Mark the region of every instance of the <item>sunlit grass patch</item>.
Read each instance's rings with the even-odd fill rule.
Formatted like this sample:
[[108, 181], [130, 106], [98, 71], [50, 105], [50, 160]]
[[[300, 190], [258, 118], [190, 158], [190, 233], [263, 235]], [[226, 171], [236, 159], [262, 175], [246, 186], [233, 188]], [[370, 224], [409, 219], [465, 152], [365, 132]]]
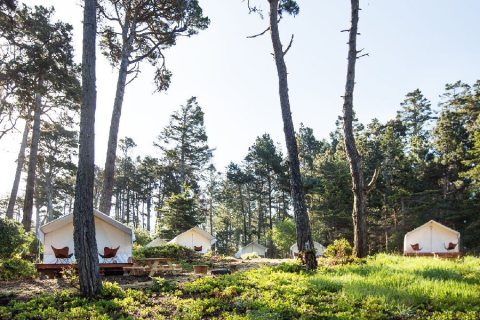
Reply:
[[320, 273], [313, 277], [312, 283], [332, 288], [354, 299], [360, 300], [369, 297], [378, 297], [399, 308], [427, 308], [454, 310], [454, 311], [479, 310], [478, 304], [473, 301], [480, 301], [480, 290], [478, 286], [480, 277], [480, 269], [478, 265], [478, 259], [469, 258], [464, 260], [445, 260], [426, 258], [405, 257], [388, 255], [378, 255], [369, 259], [366, 264], [339, 266], [326, 273]]

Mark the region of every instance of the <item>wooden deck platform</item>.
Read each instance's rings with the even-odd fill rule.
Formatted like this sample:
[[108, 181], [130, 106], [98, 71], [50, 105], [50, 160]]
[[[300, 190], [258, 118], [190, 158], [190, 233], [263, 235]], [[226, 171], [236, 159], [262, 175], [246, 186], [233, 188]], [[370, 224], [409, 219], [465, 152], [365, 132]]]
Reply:
[[[60, 276], [61, 272], [65, 269], [73, 268], [77, 269], [77, 264], [47, 264], [39, 263], [34, 265], [38, 272], [47, 276], [51, 277], [55, 277]], [[130, 267], [134, 264], [130, 263], [107, 263], [105, 264], [99, 264], [100, 270], [100, 275], [119, 274], [123, 274], [123, 267]]]
[[451, 258], [453, 259], [462, 257], [462, 253], [460, 252], [448, 252], [438, 253], [424, 252], [421, 252], [417, 253], [404, 253], [404, 256], [421, 257], [425, 257], [444, 258]]

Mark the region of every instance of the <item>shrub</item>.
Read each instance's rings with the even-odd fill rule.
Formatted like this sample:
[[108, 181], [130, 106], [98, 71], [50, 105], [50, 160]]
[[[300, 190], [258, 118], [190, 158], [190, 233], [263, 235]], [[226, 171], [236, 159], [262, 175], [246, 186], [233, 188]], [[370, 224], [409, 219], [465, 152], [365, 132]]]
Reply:
[[175, 291], [177, 288], [177, 284], [174, 282], [161, 277], [154, 277], [153, 279], [153, 283], [151, 287], [151, 290], [155, 292], [162, 293]]
[[12, 258], [0, 260], [0, 280], [4, 281], [7, 280], [15, 280], [30, 279], [36, 277], [36, 270], [34, 266], [31, 262], [18, 258]]
[[79, 286], [79, 278], [78, 273], [75, 267], [73, 266], [68, 266], [62, 269], [62, 278], [65, 279], [66, 282], [71, 285], [78, 288]]
[[346, 263], [351, 261], [352, 259], [352, 253], [353, 251], [351, 246], [349, 242], [345, 239], [338, 239], [340, 240], [335, 240], [333, 244], [329, 245], [326, 249], [324, 253], [324, 256], [330, 258], [336, 262], [341, 263]]
[[304, 265], [303, 265], [297, 260], [298, 261], [290, 262], [283, 262], [271, 268], [275, 271], [277, 271], [291, 273], [299, 273], [307, 270], [306, 269]]
[[182, 246], [175, 244], [166, 244], [161, 246], [155, 247], [147, 247], [141, 248], [134, 252], [134, 257], [139, 258], [172, 258], [181, 260], [185, 260], [193, 258], [197, 256], [197, 255], [192, 249]]
[[102, 288], [101, 297], [105, 299], [113, 299], [115, 298], [122, 299], [126, 297], [126, 294], [124, 290], [120, 287], [118, 283], [114, 282], [105, 281], [104, 283], [103, 281]]
[[144, 246], [153, 240], [149, 232], [145, 230], [141, 229], [136, 229], [135, 232], [135, 243], [141, 246]]
[[289, 218], [282, 221], [274, 226], [272, 232], [272, 239], [275, 246], [281, 252], [286, 256], [290, 254], [290, 248], [293, 243], [296, 243], [296, 232], [294, 220]]
[[29, 243], [33, 239], [29, 239], [29, 236], [25, 232], [23, 226], [19, 223], [11, 219], [4, 218], [0, 218], [0, 259], [6, 259], [14, 257], [15, 255], [27, 252]]
[[249, 253], [241, 255], [241, 258], [245, 260], [249, 260], [253, 259], [262, 258], [255, 252], [251, 252], [253, 253]]

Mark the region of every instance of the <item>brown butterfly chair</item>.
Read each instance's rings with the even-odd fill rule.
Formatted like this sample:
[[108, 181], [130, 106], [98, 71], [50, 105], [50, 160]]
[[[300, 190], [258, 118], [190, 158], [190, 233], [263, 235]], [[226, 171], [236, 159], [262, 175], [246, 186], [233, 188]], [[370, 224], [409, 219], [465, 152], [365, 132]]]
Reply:
[[104, 247], [104, 252], [103, 256], [100, 252], [99, 254], [103, 259], [103, 263], [117, 263], [116, 257], [118, 249], [121, 247], [119, 246], [116, 248], [114, 248]]
[[445, 242], [444, 245], [445, 249], [448, 251], [454, 250], [456, 248], [457, 244], [458, 243], [455, 243], [449, 242], [448, 245], [445, 245]]
[[420, 244], [418, 243], [414, 244], [410, 244], [412, 249], [416, 252], [417, 252], [423, 249], [421, 247], [420, 249]]
[[73, 253], [69, 253], [69, 248], [68, 246], [61, 248], [56, 248], [52, 246], [51, 247], [54, 253], [56, 260], [55, 264], [66, 264], [70, 263], [70, 260], [73, 255]]
[[198, 252], [202, 251], [202, 246], [194, 246], [194, 251]]

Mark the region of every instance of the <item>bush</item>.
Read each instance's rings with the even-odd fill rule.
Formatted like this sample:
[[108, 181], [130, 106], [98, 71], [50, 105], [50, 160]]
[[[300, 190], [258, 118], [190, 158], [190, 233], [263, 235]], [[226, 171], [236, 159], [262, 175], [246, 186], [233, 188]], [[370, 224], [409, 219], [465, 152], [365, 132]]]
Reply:
[[138, 249], [134, 253], [134, 258], [172, 258], [180, 260], [184, 260], [191, 259], [198, 255], [192, 249], [182, 246], [175, 244], [166, 244], [161, 246], [155, 247], [146, 247]]
[[79, 288], [79, 278], [78, 273], [75, 267], [70, 265], [65, 266], [67, 267], [62, 268], [62, 273], [61, 273], [63, 280], [64, 278], [66, 282], [72, 286], [75, 287]]
[[0, 259], [0, 280], [4, 281], [9, 280], [15, 280], [30, 279], [36, 277], [36, 270], [34, 266], [31, 262], [18, 258], [13, 258], [9, 259]]
[[296, 232], [294, 220], [289, 218], [284, 220], [273, 227], [272, 233], [272, 239], [275, 246], [281, 252], [286, 256], [290, 255], [290, 248], [293, 243], [296, 243]]
[[105, 281], [102, 285], [101, 297], [105, 299], [113, 299], [115, 298], [122, 299], [126, 297], [126, 294], [124, 290], [120, 287], [118, 283], [114, 282]]
[[155, 292], [162, 293], [171, 292], [176, 290], [178, 285], [174, 282], [161, 277], [155, 277], [152, 279], [153, 283], [151, 287], [151, 290]]
[[28, 247], [30, 243], [33, 239], [30, 239], [28, 235], [25, 232], [23, 226], [19, 223], [11, 219], [4, 218], [0, 218], [0, 259], [7, 259], [12, 258], [16, 255], [28, 252]]
[[307, 268], [303, 265], [297, 260], [298, 261], [290, 262], [284, 262], [272, 267], [272, 270], [281, 272], [292, 273], [298, 273], [305, 272]]
[[329, 245], [326, 249], [324, 253], [324, 256], [330, 258], [336, 262], [341, 263], [346, 263], [351, 261], [352, 259], [352, 253], [353, 251], [351, 246], [349, 242], [345, 239], [338, 239], [340, 240], [335, 240], [333, 244]]
[[241, 258], [245, 260], [249, 260], [253, 259], [262, 258], [255, 252], [251, 252], [253, 253], [249, 253], [241, 255]]
[[136, 229], [134, 233], [135, 233], [135, 243], [141, 246], [144, 246], [153, 240], [149, 232], [145, 230], [140, 229]]

